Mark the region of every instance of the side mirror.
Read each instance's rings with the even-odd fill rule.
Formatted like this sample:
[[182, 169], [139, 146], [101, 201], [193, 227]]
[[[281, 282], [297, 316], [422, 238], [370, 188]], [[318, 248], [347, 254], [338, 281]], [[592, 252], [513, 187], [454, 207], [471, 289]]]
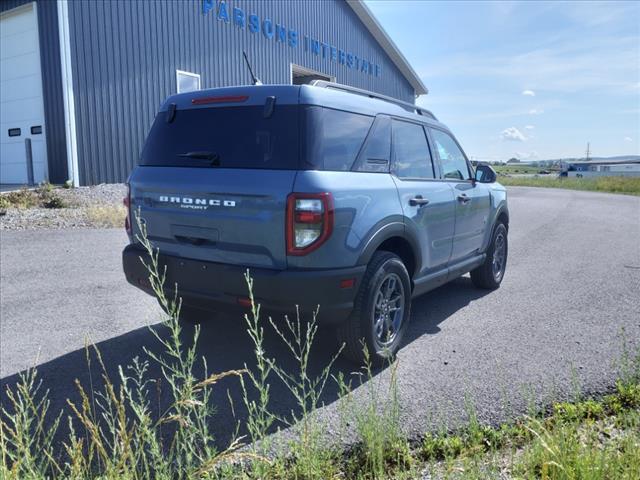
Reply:
[[477, 165], [475, 173], [475, 181], [479, 183], [494, 183], [497, 179], [497, 174], [493, 168], [490, 165], [481, 163]]

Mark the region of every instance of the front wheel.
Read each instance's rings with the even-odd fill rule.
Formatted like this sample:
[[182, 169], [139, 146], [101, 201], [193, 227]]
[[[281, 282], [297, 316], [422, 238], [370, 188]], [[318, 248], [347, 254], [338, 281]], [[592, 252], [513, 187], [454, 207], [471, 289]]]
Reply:
[[490, 289], [497, 289], [503, 280], [507, 262], [508, 250], [508, 244], [507, 229], [504, 223], [498, 223], [495, 228], [492, 237], [491, 242], [487, 251], [484, 263], [471, 272], [471, 279], [475, 286], [479, 288]]
[[392, 360], [399, 348], [410, 317], [411, 287], [409, 274], [400, 258], [391, 252], [379, 251], [374, 254], [367, 268], [354, 303], [354, 309], [351, 315], [337, 330], [338, 341], [344, 345], [344, 353], [352, 361], [361, 365], [367, 361], [366, 349], [368, 360], [374, 365], [380, 365]]

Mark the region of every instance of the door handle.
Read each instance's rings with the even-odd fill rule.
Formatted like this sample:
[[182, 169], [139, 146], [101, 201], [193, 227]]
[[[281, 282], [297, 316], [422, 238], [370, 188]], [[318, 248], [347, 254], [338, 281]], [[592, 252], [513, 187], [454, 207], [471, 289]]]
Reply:
[[466, 204], [470, 202], [471, 198], [466, 195], [466, 194], [463, 193], [457, 196], [457, 200], [463, 204]]
[[179, 242], [186, 243], [197, 246], [204, 244], [207, 240], [207, 239], [195, 237], [185, 236], [176, 235], [175, 237]]
[[410, 206], [424, 206], [430, 203], [428, 199], [424, 199], [421, 195], [418, 195], [413, 198], [412, 197], [409, 201]]

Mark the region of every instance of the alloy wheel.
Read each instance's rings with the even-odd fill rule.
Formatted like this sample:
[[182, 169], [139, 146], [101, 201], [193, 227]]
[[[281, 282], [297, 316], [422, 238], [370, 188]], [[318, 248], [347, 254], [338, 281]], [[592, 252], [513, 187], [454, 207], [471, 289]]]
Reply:
[[396, 273], [388, 273], [383, 279], [379, 286], [374, 298], [373, 321], [374, 332], [376, 343], [383, 348], [387, 347], [394, 342], [402, 326], [404, 316], [405, 302], [405, 296], [404, 287], [400, 278]]

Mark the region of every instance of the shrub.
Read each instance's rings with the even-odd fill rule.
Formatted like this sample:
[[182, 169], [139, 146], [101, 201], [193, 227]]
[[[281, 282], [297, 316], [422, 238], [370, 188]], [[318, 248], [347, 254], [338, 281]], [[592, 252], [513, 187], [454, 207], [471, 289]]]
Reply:
[[35, 192], [38, 197], [38, 203], [40, 207], [52, 209], [67, 208], [68, 206], [64, 199], [59, 196], [55, 191], [53, 185], [47, 182], [43, 182], [35, 191]]
[[26, 209], [38, 207], [49, 208], [66, 208], [67, 204], [60, 196], [56, 194], [52, 185], [48, 183], [44, 183], [34, 190], [30, 190], [25, 188], [15, 191], [0, 195], [0, 208], [4, 209], [9, 208]]
[[0, 195], [0, 206], [3, 208], [13, 208], [24, 209], [36, 207], [39, 203], [39, 197], [33, 190], [23, 189]]
[[59, 209], [68, 207], [67, 203], [60, 197], [53, 193], [49, 193], [45, 196], [41, 196], [41, 203], [42, 207], [50, 209]]

